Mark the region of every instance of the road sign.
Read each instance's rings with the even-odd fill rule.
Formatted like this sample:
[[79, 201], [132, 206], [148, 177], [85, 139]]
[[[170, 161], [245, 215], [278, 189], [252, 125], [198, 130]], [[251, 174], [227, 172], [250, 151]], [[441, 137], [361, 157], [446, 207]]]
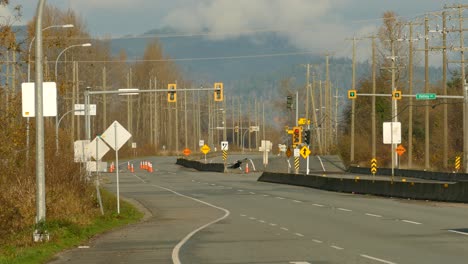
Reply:
[[300, 157], [300, 150], [296, 148], [294, 150], [294, 157]]
[[205, 144], [204, 141], [205, 140], [199, 140], [199, 147], [201, 147]]
[[[53, 116], [57, 116], [57, 91], [55, 82], [43, 82], [43, 116], [46, 117]], [[22, 84], [22, 113], [23, 117], [35, 117], [35, 82], [27, 82]]]
[[[75, 112], [73, 113], [76, 115], [85, 115], [85, 105], [83, 104], [75, 104], [74, 107]], [[91, 116], [96, 116], [96, 105], [94, 104], [90, 104], [89, 106], [88, 104], [88, 109], [90, 117]]]
[[203, 145], [200, 149], [202, 153], [206, 155], [206, 154], [210, 152], [211, 148], [210, 150], [210, 147], [205, 144], [206, 145]]
[[401, 123], [399, 122], [384, 122], [383, 125], [383, 143], [386, 144], [400, 144], [401, 142]]
[[401, 145], [399, 145], [396, 149], [397, 154], [400, 156], [402, 156], [406, 151], [406, 149]]
[[303, 146], [300, 151], [300, 155], [305, 159], [309, 156], [311, 152], [307, 146]]
[[227, 151], [225, 150], [223, 150], [223, 159], [226, 163], [227, 157]]
[[[114, 121], [102, 135], [101, 138], [113, 149], [117, 151], [130, 139], [132, 135], [118, 122]], [[117, 140], [117, 147], [116, 144], [116, 138]]]
[[88, 140], [80, 140], [74, 142], [74, 161], [77, 162], [86, 162], [88, 159], [89, 161], [89, 156], [88, 145], [90, 141]]
[[183, 153], [185, 156], [189, 156], [191, 153], [190, 149], [189, 148], [185, 148], [183, 151]]
[[226, 151], [228, 150], [228, 141], [222, 141], [221, 144], [221, 150]]
[[87, 145], [87, 150], [90, 156], [94, 158], [96, 160], [101, 160], [102, 158], [110, 149], [104, 142], [103, 140], [97, 137]]
[[416, 94], [416, 99], [419, 100], [435, 100], [437, 96], [436, 95], [435, 93], [419, 93], [421, 94]]
[[290, 147], [288, 147], [286, 151], [286, 155], [288, 158], [291, 157], [292, 153]]
[[137, 148], [137, 143], [135, 142], [132, 143], [132, 148], [135, 149]]
[[371, 172], [374, 176], [377, 172], [377, 159], [375, 158], [374, 157], [371, 161]]
[[260, 127], [258, 126], [250, 126], [249, 128], [249, 132], [259, 132], [260, 131]]

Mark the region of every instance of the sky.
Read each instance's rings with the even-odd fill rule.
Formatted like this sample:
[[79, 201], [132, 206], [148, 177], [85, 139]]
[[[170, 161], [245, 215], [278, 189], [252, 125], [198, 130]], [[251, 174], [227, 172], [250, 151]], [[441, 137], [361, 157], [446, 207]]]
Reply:
[[[351, 45], [344, 39], [356, 36], [367, 36], [376, 32], [376, 28], [382, 24], [380, 18], [385, 11], [392, 10], [404, 18], [409, 19], [422, 16], [428, 12], [443, 10], [444, 4], [452, 4], [456, 1], [422, 0], [50, 0], [46, 2], [62, 9], [73, 9], [84, 19], [91, 34], [97, 38], [107, 36], [117, 37], [127, 35], [138, 35], [150, 30], [168, 26], [188, 34], [196, 34], [206, 30], [211, 33], [208, 38], [218, 39], [231, 38], [257, 31], [272, 30], [287, 38], [292, 45], [303, 50], [349, 52], [342, 47]], [[19, 4], [23, 6], [23, 20], [19, 23], [25, 23], [33, 17], [38, 1], [26, 0], [10, 0], [13, 5]], [[0, 9], [0, 15], [4, 15], [7, 11]]]

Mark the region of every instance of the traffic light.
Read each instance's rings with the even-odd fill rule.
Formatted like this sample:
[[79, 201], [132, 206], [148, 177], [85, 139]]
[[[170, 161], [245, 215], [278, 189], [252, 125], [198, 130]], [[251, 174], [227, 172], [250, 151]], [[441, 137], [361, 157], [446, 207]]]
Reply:
[[287, 97], [287, 109], [293, 109], [293, 97], [289, 95]]
[[293, 128], [292, 141], [293, 145], [296, 145], [301, 144], [302, 140], [302, 136], [301, 133], [302, 135], [301, 127], [295, 127]]
[[168, 102], [173, 103], [177, 101], [177, 97], [176, 92], [177, 84], [168, 84], [168, 91], [167, 98]]
[[392, 99], [395, 100], [401, 100], [402, 96], [402, 95], [401, 91], [397, 90], [394, 90], [392, 93]]
[[304, 133], [304, 143], [308, 145], [309, 145], [311, 141], [310, 142], [311, 131], [309, 130], [305, 130]]
[[357, 91], [352, 89], [350, 90], [348, 90], [348, 99], [356, 99], [357, 97]]
[[214, 101], [219, 102], [223, 101], [223, 83], [214, 83]]

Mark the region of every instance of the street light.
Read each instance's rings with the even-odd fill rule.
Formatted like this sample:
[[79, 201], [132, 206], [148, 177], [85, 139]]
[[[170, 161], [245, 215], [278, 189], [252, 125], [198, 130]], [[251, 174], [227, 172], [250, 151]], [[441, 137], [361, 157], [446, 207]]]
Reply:
[[93, 45], [90, 43], [85, 43], [83, 44], [78, 44], [69, 46], [61, 51], [57, 57], [55, 64], [55, 79], [57, 82], [58, 73], [57, 75], [58, 69], [58, 61], [61, 55], [67, 50], [74, 47], [89, 47]]
[[[28, 53], [28, 82], [30, 82], [30, 72], [31, 68], [30, 66], [31, 58], [31, 54], [32, 44], [34, 43], [35, 37], [36, 36], [34, 36], [31, 41], [29, 46]], [[75, 26], [72, 24], [65, 24], [63, 25], [55, 25], [49, 26], [45, 28], [42, 29], [42, 31], [44, 31], [48, 29], [55, 28], [71, 28]]]
[[[55, 77], [57, 83], [57, 71], [58, 61], [61, 55], [67, 50], [74, 47], [87, 47], [91, 46], [91, 43], [85, 43], [83, 44], [77, 44], [69, 46], [61, 51], [57, 57], [55, 64]], [[58, 129], [57, 129], [56, 130], [56, 152], [58, 155]], [[56, 121], [56, 129], [58, 126], [60, 121], [58, 119], [58, 114], [57, 112]], [[58, 101], [58, 96], [57, 99]]]

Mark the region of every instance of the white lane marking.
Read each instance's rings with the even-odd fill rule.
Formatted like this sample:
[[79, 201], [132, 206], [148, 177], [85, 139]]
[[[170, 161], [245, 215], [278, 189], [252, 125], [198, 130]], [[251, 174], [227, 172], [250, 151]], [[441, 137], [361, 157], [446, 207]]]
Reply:
[[339, 247], [334, 245], [333, 245], [330, 247], [338, 250], [343, 250], [344, 248]]
[[336, 208], [341, 211], [351, 212], [352, 210], [344, 208]]
[[365, 258], [376, 261], [387, 264], [396, 264], [396, 263], [389, 261], [381, 259], [367, 255], [363, 254], [359, 255], [364, 258]]
[[265, 194], [262, 196], [267, 197], [271, 195]]
[[195, 182], [195, 180], [192, 180], [192, 182]]
[[261, 223], [266, 223], [266, 221], [262, 220], [257, 220]]
[[257, 193], [253, 192], [250, 192], [250, 194], [255, 195]]
[[256, 220], [256, 218], [254, 217], [249, 217], [250, 220]]
[[88, 249], [91, 247], [89, 246], [78, 246], [79, 249]]
[[246, 217], [248, 215], [242, 214], [241, 215], [242, 217]]
[[294, 234], [300, 237], [304, 237], [304, 235], [300, 233], [296, 233]]
[[278, 199], [284, 200], [286, 198], [280, 197], [274, 197]]
[[216, 184], [209, 184], [212, 186], [216, 186]]
[[383, 216], [374, 214], [367, 213], [365, 215], [373, 217], [381, 218]]
[[302, 203], [302, 201], [297, 200], [293, 200], [293, 202], [298, 203]]
[[319, 240], [313, 239], [312, 241], [316, 243], [322, 243], [324, 242]]
[[324, 207], [324, 205], [318, 204], [313, 204], [313, 206], [320, 207]]
[[463, 232], [454, 230], [448, 230], [448, 232], [456, 233], [459, 234], [468, 236], [468, 233]]
[[236, 190], [239, 192], [243, 192], [243, 190]]
[[310, 262], [302, 261], [295, 261], [291, 262], [288, 263], [292, 264], [312, 264]]
[[408, 220], [402, 220], [402, 222], [413, 224], [418, 225], [422, 225], [422, 223], [412, 221]]
[[277, 226], [277, 224], [273, 223], [268, 224], [271, 226]]
[[[150, 185], [152, 186], [161, 189], [165, 190], [181, 197], [183, 197], [203, 204], [216, 209], [223, 211], [225, 214], [221, 217], [210, 222], [196, 229], [191, 232], [178, 243], [174, 248], [172, 252], [172, 259], [174, 264], [181, 264], [181, 262], [179, 256], [180, 250], [185, 243], [198, 232], [216, 223], [225, 219], [230, 215], [230, 211], [224, 208], [216, 206], [198, 199], [185, 195], [179, 193], [170, 189], [157, 185]], [[133, 174], [134, 176], [138, 178], [142, 181], [144, 182], [141, 178]]]
[[290, 230], [284, 227], [281, 227], [281, 229], [285, 231], [289, 231]]
[[233, 187], [225, 187], [228, 189], [233, 189]]

